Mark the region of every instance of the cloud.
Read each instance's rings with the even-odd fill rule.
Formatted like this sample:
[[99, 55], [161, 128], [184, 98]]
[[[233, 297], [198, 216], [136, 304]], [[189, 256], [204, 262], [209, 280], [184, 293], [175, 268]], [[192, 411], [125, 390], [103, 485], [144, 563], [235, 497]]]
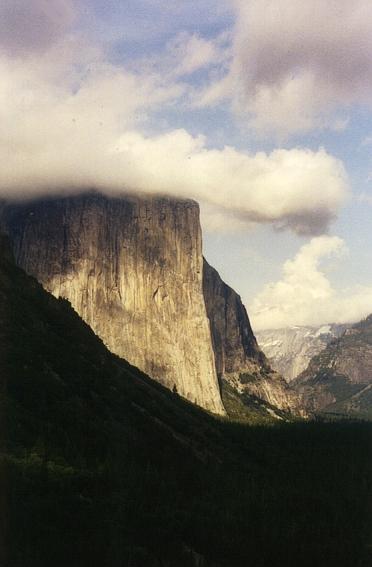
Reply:
[[[108, 192], [138, 191], [194, 198], [218, 212], [218, 225], [224, 221], [236, 229], [254, 223], [271, 224], [278, 229], [290, 229], [299, 234], [320, 234], [326, 230], [345, 200], [348, 183], [342, 163], [322, 149], [315, 151], [299, 148], [252, 154], [227, 146], [222, 149], [211, 148], [204, 136], [193, 136], [184, 129], [149, 135], [152, 114], [164, 106], [178, 104], [187, 87], [175, 77], [165, 76], [155, 70], [131, 70], [108, 62], [104, 49], [85, 38], [70, 33], [56, 42], [44, 43], [43, 49], [29, 55], [28, 59], [4, 55], [0, 59], [0, 159], [0, 196], [13, 198], [62, 191], [78, 191], [95, 188]], [[183, 73], [191, 73], [219, 57], [218, 44], [187, 35], [175, 41], [181, 51], [176, 60]], [[37, 15], [44, 4], [38, 0], [35, 4]]]
[[364, 192], [357, 195], [356, 200], [357, 202], [366, 204], [370, 206], [372, 206], [372, 195], [367, 193], [364, 193]]
[[11, 55], [26, 56], [31, 53], [43, 51], [61, 39], [71, 27], [77, 16], [76, 2], [69, 0], [2, 0], [0, 7], [0, 48]]
[[246, 116], [248, 123], [262, 133], [275, 132], [284, 135], [326, 127], [338, 129], [347, 119], [344, 114], [352, 104], [370, 104], [372, 100], [372, 7], [370, 0], [311, 0], [235, 0], [236, 20], [233, 45], [233, 61], [229, 74], [224, 80], [211, 85], [203, 94], [201, 101], [205, 104], [214, 103], [217, 98], [231, 97], [238, 113]]
[[345, 198], [346, 188], [346, 177], [341, 163], [322, 150], [315, 152], [308, 150], [277, 150], [269, 154], [262, 153], [252, 154], [243, 153], [229, 147], [219, 150], [207, 148], [203, 137], [193, 137], [184, 130], [177, 130], [157, 137], [147, 138], [137, 133], [126, 133], [120, 139], [117, 146], [119, 155], [125, 156], [127, 184], [134, 188], [195, 198], [234, 215], [238, 221], [274, 224], [278, 228], [290, 228], [298, 233], [309, 234], [323, 232]]
[[231, 50], [229, 49], [231, 38], [229, 33], [224, 31], [211, 38], [204, 38], [200, 34], [183, 31], [174, 35], [165, 44], [160, 51], [155, 51], [151, 54], [143, 54], [136, 58], [127, 60], [127, 67], [143, 74], [156, 73], [163, 78], [163, 82], [171, 82], [175, 81], [183, 84], [185, 97], [181, 107], [190, 109], [198, 105], [199, 90], [195, 85], [201, 80], [206, 80], [211, 76], [223, 76], [228, 70], [231, 57]]
[[167, 49], [170, 54], [170, 59], [167, 63], [169, 67], [173, 67], [172, 71], [177, 75], [182, 76], [189, 75], [201, 69], [217, 64], [221, 65], [225, 63], [229, 55], [226, 45], [226, 34], [224, 33], [216, 38], [207, 40], [199, 35], [182, 32], [167, 43]]
[[200, 211], [201, 223], [203, 230], [210, 233], [231, 234], [241, 233], [246, 236], [248, 231], [256, 229], [256, 224], [240, 217], [239, 215], [234, 214], [234, 211], [230, 211], [225, 207], [220, 207], [201, 200], [199, 200], [200, 206]]
[[21, 95], [17, 112], [12, 101], [6, 112], [8, 119], [7, 137], [0, 136], [0, 151], [3, 156], [0, 180], [3, 195], [12, 196], [33, 193], [36, 187], [43, 193], [68, 187], [78, 190], [94, 187], [107, 192], [128, 190], [191, 197], [210, 204], [235, 217], [238, 222], [273, 223], [278, 229], [289, 228], [299, 234], [317, 234], [325, 231], [344, 201], [347, 189], [347, 180], [342, 164], [323, 150], [316, 152], [301, 149], [277, 150], [271, 153], [246, 154], [228, 146], [221, 150], [207, 148], [205, 139], [201, 136], [194, 137], [184, 130], [175, 130], [156, 136], [147, 136], [133, 129], [133, 113], [147, 104], [150, 89], [154, 104], [169, 96], [169, 92], [151, 90], [151, 85], [139, 84], [136, 78], [113, 73], [112, 69], [103, 68], [96, 71], [75, 94], [63, 97], [60, 92], [37, 92], [25, 103]]
[[277, 282], [268, 284], [255, 298], [250, 308], [250, 315], [254, 330], [281, 328], [296, 325], [320, 325], [326, 323], [336, 323], [355, 322], [372, 312], [372, 287], [355, 286], [353, 289], [337, 290], [333, 288], [322, 266], [325, 260], [342, 257], [348, 252], [343, 240], [335, 236], [323, 236], [311, 239], [307, 244], [303, 245], [296, 256], [291, 260], [286, 261], [283, 267], [282, 278]]
[[225, 0], [204, 0], [200, 2], [180, 0], [169, 2], [162, 0], [104, 0], [80, 0], [84, 8], [84, 25], [92, 31], [95, 37], [105, 42], [113, 42], [115, 50], [119, 48], [121, 56], [129, 58], [142, 53], [153, 54], [164, 48], [167, 41], [181, 33], [204, 35], [209, 36], [212, 29], [215, 34], [231, 24], [234, 16], [231, 4]]

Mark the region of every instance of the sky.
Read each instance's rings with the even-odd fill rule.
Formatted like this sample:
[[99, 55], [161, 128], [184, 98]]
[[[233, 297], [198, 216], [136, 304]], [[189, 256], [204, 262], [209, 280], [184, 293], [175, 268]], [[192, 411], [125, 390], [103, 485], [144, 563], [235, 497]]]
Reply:
[[2, 0], [0, 7], [0, 197], [13, 198], [95, 188], [112, 195], [125, 190], [192, 198], [200, 202], [205, 256], [244, 299], [254, 329], [356, 321], [372, 312], [372, 232], [370, 228], [372, 211], [372, 2], [365, 0], [177, 0], [171, 3], [159, 0]]

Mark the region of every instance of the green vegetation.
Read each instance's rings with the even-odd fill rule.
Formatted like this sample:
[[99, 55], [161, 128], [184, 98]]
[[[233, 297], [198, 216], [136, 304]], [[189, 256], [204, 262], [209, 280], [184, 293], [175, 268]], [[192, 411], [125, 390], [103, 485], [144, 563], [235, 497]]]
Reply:
[[242, 384], [246, 384], [251, 383], [256, 381], [259, 376], [258, 372], [255, 372], [251, 374], [247, 373], [241, 373], [240, 376], [240, 380]]
[[263, 400], [246, 392], [239, 394], [236, 389], [232, 388], [226, 380], [221, 379], [221, 390], [223, 403], [230, 420], [243, 424], [256, 425], [274, 425], [277, 420], [294, 421], [294, 418], [286, 412], [275, 407]]
[[[344, 566], [366, 567], [371, 564], [372, 488], [372, 424], [361, 422], [272, 423], [256, 424], [266, 411], [259, 409], [249, 425], [215, 419], [154, 382], [126, 363], [109, 353], [87, 325], [83, 323], [66, 301], [54, 299], [0, 253], [0, 311], [1, 441], [0, 499], [4, 512], [1, 524], [2, 564], [7, 567], [175, 567]], [[225, 388], [225, 404], [232, 393]], [[251, 416], [256, 403], [251, 399]]]

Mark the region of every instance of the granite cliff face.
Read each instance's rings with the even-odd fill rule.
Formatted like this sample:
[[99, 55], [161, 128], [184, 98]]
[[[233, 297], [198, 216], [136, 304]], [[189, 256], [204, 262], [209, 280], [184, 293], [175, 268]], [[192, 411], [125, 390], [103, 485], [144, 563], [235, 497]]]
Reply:
[[341, 337], [333, 341], [319, 354], [312, 359], [308, 367], [293, 383], [296, 390], [302, 397], [305, 404], [309, 411], [354, 415], [365, 417], [372, 417], [372, 314], [366, 319], [346, 330]]
[[67, 298], [78, 313], [102, 339], [108, 348], [169, 388], [211, 412], [224, 414], [223, 396], [226, 384], [239, 394], [245, 394], [253, 398], [258, 408], [264, 401], [264, 413], [271, 413], [273, 408], [292, 410], [297, 408], [297, 399], [280, 375], [272, 371], [253, 334], [246, 311], [239, 296], [223, 282], [217, 272], [203, 258], [198, 204], [193, 201], [158, 197], [125, 195], [116, 198], [91, 193], [70, 197], [39, 199], [25, 203], [6, 203], [0, 212], [1, 226], [10, 237], [17, 263], [27, 272], [37, 278], [53, 295]]
[[333, 340], [341, 335], [350, 325], [344, 325], [332, 324], [319, 327], [297, 326], [286, 328], [260, 331], [255, 334], [259, 345], [268, 358], [271, 365], [278, 372], [289, 382], [293, 380], [302, 372], [306, 369], [311, 359], [322, 351]]
[[42, 283], [53, 295], [67, 298], [82, 317], [102, 339], [111, 351], [122, 357], [171, 389], [177, 389], [178, 393], [212, 412], [223, 414], [224, 410], [220, 394], [202, 288], [203, 268], [202, 246], [198, 204], [190, 200], [177, 201], [166, 198], [129, 196], [122, 198], [109, 198], [96, 194], [86, 194], [80, 196], [41, 200], [20, 204], [8, 204], [2, 210], [2, 225], [11, 238], [17, 263]]
[[239, 295], [223, 281], [216, 270], [204, 260], [204, 271], [203, 284], [205, 301], [208, 317], [210, 321], [213, 346], [215, 355], [217, 374], [222, 387], [225, 382], [241, 394], [248, 394], [264, 401], [278, 408], [286, 410], [296, 410], [298, 405], [297, 397], [288, 386], [282, 376], [272, 370], [264, 354], [260, 349], [252, 330], [246, 310]]

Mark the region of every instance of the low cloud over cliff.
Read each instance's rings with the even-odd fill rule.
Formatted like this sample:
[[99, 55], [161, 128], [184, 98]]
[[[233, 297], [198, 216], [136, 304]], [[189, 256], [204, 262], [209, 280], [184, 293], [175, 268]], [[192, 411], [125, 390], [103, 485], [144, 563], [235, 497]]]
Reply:
[[[13, 31], [3, 35], [0, 62], [0, 154], [2, 165], [0, 172], [0, 195], [7, 197], [27, 197], [35, 194], [96, 188], [108, 192], [130, 190], [161, 193], [197, 199], [239, 223], [270, 223], [279, 228], [288, 228], [299, 234], [319, 234], [325, 231], [346, 198], [348, 182], [342, 163], [324, 150], [313, 151], [301, 148], [278, 149], [270, 153], [247, 153], [231, 147], [215, 149], [205, 137], [193, 135], [183, 129], [156, 128], [152, 115], [161, 108], [181, 104], [191, 87], [181, 80], [178, 73], [160, 73], [157, 66], [142, 64], [134, 71], [107, 58], [107, 46], [93, 40], [78, 24], [82, 16], [82, 4], [59, 0], [32, 2], [18, 0], [11, 3], [5, 2], [1, 10], [3, 25]], [[177, 68], [189, 72], [219, 58], [218, 52], [205, 44], [202, 58], [195, 61], [195, 51], [190, 48], [190, 37], [186, 35], [183, 40], [188, 44], [182, 49], [182, 35], [176, 41], [180, 60]], [[193, 59], [187, 60], [191, 49]]]

